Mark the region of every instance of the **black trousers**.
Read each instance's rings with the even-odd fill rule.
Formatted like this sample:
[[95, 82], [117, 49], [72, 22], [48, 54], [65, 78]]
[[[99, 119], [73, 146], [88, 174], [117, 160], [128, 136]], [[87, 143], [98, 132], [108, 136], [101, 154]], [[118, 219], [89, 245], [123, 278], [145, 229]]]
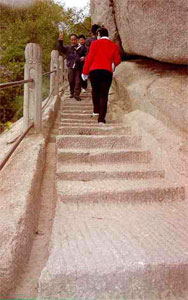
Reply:
[[87, 89], [88, 85], [87, 79], [86, 81], [85, 81], [81, 79], [81, 86], [83, 89]]
[[81, 92], [81, 70], [74, 69], [70, 68], [68, 68], [68, 78], [70, 87], [70, 91], [71, 95], [76, 96], [74, 97], [79, 97], [79, 96]]
[[89, 73], [92, 89], [92, 97], [94, 109], [94, 113], [99, 113], [98, 123], [99, 122], [106, 122], [105, 119], [107, 111], [108, 97], [109, 91], [112, 81], [112, 73], [106, 70], [94, 70]]

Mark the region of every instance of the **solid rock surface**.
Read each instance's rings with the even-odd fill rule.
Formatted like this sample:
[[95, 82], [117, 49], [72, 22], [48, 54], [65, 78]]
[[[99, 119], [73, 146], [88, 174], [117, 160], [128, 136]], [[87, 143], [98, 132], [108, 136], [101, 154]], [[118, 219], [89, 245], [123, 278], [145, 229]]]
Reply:
[[92, 22], [104, 24], [109, 30], [112, 37], [117, 27], [117, 29], [120, 36], [123, 48], [126, 53], [133, 55], [139, 55], [156, 59], [156, 60], [180, 64], [188, 64], [188, 58], [188, 0], [181, 0], [177, 1], [173, 0], [168, 1], [164, 0], [160, 0], [156, 1], [152, 0], [119, 0], [107, 1], [91, 0], [91, 6]]
[[185, 133], [185, 137], [188, 133], [188, 79], [187, 68], [182, 66], [176, 66], [168, 64], [164, 64], [147, 59], [139, 59], [125, 62], [124, 62], [117, 68], [114, 74], [114, 78], [111, 92], [115, 94], [111, 101], [112, 105], [112, 113], [115, 112], [116, 116], [120, 118], [122, 114], [136, 110], [140, 110], [149, 114], [161, 121], [173, 130], [180, 130]]
[[113, 7], [110, 7], [109, 4], [109, 0], [99, 1], [101, 0], [91, 0], [90, 3], [92, 19], [93, 23], [102, 24], [104, 24], [108, 29], [110, 33], [110, 36], [113, 38], [114, 35], [116, 30], [116, 26], [114, 18], [113, 9]]

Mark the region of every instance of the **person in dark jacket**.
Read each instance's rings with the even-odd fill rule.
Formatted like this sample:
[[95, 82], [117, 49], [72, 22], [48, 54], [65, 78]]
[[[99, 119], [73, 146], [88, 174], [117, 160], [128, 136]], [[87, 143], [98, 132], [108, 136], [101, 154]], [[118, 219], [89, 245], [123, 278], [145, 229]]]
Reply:
[[113, 63], [115, 67], [119, 65], [121, 61], [119, 50], [119, 46], [110, 40], [108, 36], [109, 36], [107, 28], [100, 28], [98, 31], [98, 40], [92, 42], [89, 53], [86, 58], [82, 75], [82, 79], [85, 80], [89, 77], [91, 82], [92, 88], [92, 97], [94, 109], [94, 114], [99, 114], [98, 121], [100, 124], [98, 125], [104, 125], [106, 122], [105, 118], [107, 112], [108, 94], [112, 81], [113, 67]]
[[101, 27], [97, 24], [94, 24], [93, 26], [92, 24], [91, 31], [92, 36], [86, 40], [87, 53], [89, 53], [89, 50], [91, 45], [93, 41], [97, 40], [97, 30]]
[[58, 47], [60, 54], [65, 54], [66, 56], [68, 72], [68, 77], [70, 88], [70, 98], [74, 98], [78, 101], [81, 101], [80, 97], [81, 89], [81, 79], [82, 65], [82, 61], [84, 61], [86, 54], [86, 48], [78, 43], [78, 38], [76, 34], [71, 34], [70, 38], [71, 44], [71, 45], [63, 46], [63, 41], [64, 37], [62, 31], [59, 36], [59, 41], [58, 39], [59, 44]]
[[[85, 49], [85, 50], [87, 54], [86, 42], [86, 38], [84, 34], [82, 34], [78, 36], [79, 42]], [[86, 81], [83, 81], [81, 78], [81, 82], [82, 92], [85, 93], [88, 85], [87, 83], [87, 79]], [[83, 71], [84, 61], [85, 63], [85, 58], [84, 56], [82, 63], [81, 61], [81, 67]]]

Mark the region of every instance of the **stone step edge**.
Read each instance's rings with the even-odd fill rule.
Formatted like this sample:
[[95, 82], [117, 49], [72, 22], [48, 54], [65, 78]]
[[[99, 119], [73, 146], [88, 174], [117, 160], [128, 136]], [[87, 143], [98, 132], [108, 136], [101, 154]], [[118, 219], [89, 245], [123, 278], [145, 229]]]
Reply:
[[184, 201], [186, 196], [185, 195], [185, 187], [180, 185], [169, 182], [164, 179], [160, 179], [156, 180], [152, 179], [144, 180], [129, 180], [120, 179], [116, 180], [95, 180], [86, 182], [82, 181], [69, 181], [57, 180], [57, 184], [56, 184], [58, 196], [64, 201], [97, 201], [108, 201], [133, 202], [137, 201], [148, 202], [160, 202], [165, 200], [170, 201]]
[[158, 168], [153, 165], [148, 163], [149, 164], [123, 164], [119, 165], [115, 163], [113, 165], [112, 163], [108, 165], [108, 167], [104, 164], [100, 164], [100, 165], [93, 163], [84, 163], [80, 164], [78, 163], [74, 163], [70, 165], [64, 165], [61, 163], [57, 162], [57, 173], [66, 172], [81, 172], [79, 171], [86, 172], [90, 172], [105, 171], [106, 173], [117, 172], [135, 172], [152, 171], [165, 172], [165, 170], [161, 169]]
[[115, 149], [112, 150], [100, 148], [94, 149], [77, 149], [73, 148], [69, 149], [62, 149], [58, 148], [57, 153], [57, 159], [65, 164], [70, 164], [78, 162], [83, 163], [91, 163], [102, 164], [100, 163], [108, 164], [112, 162], [119, 164], [125, 163], [130, 164], [141, 163], [145, 164], [146, 163], [151, 163], [151, 152], [146, 150], [137, 148], [137, 149]]
[[[71, 125], [73, 123], [78, 125], [87, 124], [96, 124], [96, 126], [98, 125], [99, 127], [97, 119], [94, 119], [92, 118], [88, 120], [82, 119], [84, 120], [74, 119], [61, 119], [60, 121], [60, 125], [63, 125], [64, 123], [68, 124], [67, 123]], [[110, 126], [117, 125], [121, 125], [118, 123], [113, 123], [115, 122], [112, 123], [111, 121], [107, 121], [107, 123], [103, 125], [104, 127], [108, 125], [112, 125]]]
[[84, 164], [76, 164], [64, 165], [58, 162], [57, 165], [56, 175], [58, 179], [65, 180], [83, 180], [88, 181], [98, 179], [107, 179], [123, 178], [128, 180], [137, 179], [161, 178], [165, 178], [165, 170], [155, 168], [148, 164], [149, 165], [129, 165], [125, 164], [120, 166], [119, 164], [110, 165]]
[[102, 148], [96, 149], [85, 149], [79, 148], [75, 149], [75, 148], [66, 149], [58, 148], [58, 153], [61, 154], [66, 153], [83, 154], [89, 154], [93, 155], [98, 154], [103, 154], [108, 153], [106, 154], [112, 153], [110, 154], [117, 153], [133, 153], [131, 152], [138, 153], [146, 153], [151, 154], [151, 152], [150, 151], [140, 147], [141, 148], [136, 148], [132, 147], [134, 148], [124, 149], [111, 149], [109, 152], [109, 149], [100, 149]]
[[58, 135], [56, 139], [58, 149], [59, 148], [67, 148], [94, 149], [98, 149], [100, 148], [112, 150], [110, 149], [121, 149], [130, 148], [134, 147], [135, 149], [138, 148], [140, 149], [142, 145], [141, 143], [142, 139], [141, 137], [130, 135], [123, 135], [118, 136], [114, 135], [82, 135], [71, 135], [67, 136], [63, 135]]
[[132, 129], [127, 127], [127, 128], [116, 127], [114, 128], [105, 126], [105, 129], [104, 127], [94, 126], [81, 127], [77, 126], [62, 126], [64, 127], [59, 127], [58, 132], [56, 135], [61, 135], [68, 136], [73, 134], [74, 135], [80, 136], [81, 135], [85, 136], [92, 135], [100, 135], [98, 136], [105, 135], [109, 135], [109, 136], [113, 135], [117, 133], [119, 136], [130, 135], [131, 135], [132, 131]]
[[[105, 131], [103, 130], [107, 130], [109, 131], [111, 129], [128, 130], [126, 129], [131, 130], [131, 127], [125, 127], [121, 125], [111, 124], [105, 124], [105, 126], [100, 126], [96, 123], [97, 124], [92, 124], [92, 126], [90, 127], [91, 124], [85, 124], [89, 126], [87, 127], [83, 127], [82, 124], [75, 123], [71, 124], [70, 125], [66, 123], [65, 127], [64, 124], [61, 123], [59, 129], [60, 130], [64, 129], [65, 128], [74, 128], [85, 129], [83, 130], [88, 129], [99, 129]], [[85, 125], [84, 122], [83, 125]], [[79, 126], [80, 125], [82, 126]], [[93, 126], [94, 125], [96, 126]]]
[[[117, 134], [113, 134], [109, 136], [103, 135], [97, 136], [99, 135], [80, 135], [76, 134], [66, 135], [68, 136], [59, 134], [57, 136], [57, 141], [63, 139], [89, 139], [99, 139], [97, 140], [105, 139], [109, 139], [109, 140], [113, 138], [122, 139], [122, 135]], [[140, 141], [142, 140], [142, 137], [140, 136], [128, 134], [124, 134], [123, 137], [129, 139], [136, 139]]]
[[[59, 128], [64, 127], [72, 127], [76, 128], [74, 127], [89, 128], [94, 128], [92, 127], [96, 128], [103, 129], [107, 128], [114, 129], [120, 128], [120, 125], [112, 124], [105, 124], [105, 126], [99, 126], [97, 122], [96, 123], [92, 122], [94, 123], [89, 122], [91, 123], [78, 123], [73, 121], [73, 122], [69, 123], [71, 122], [66, 122], [62, 123], [62, 121]], [[121, 129], [122, 131], [122, 126]]]

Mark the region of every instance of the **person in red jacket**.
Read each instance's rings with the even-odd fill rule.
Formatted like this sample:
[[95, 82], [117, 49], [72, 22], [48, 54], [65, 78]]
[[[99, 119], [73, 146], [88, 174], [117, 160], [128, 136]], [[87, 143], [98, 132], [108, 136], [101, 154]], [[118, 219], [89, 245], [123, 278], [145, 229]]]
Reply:
[[112, 81], [113, 65], [118, 66], [121, 62], [119, 50], [119, 46], [110, 40], [109, 37], [108, 30], [103, 27], [98, 30], [98, 40], [92, 42], [89, 52], [86, 58], [83, 71], [82, 77], [85, 81], [89, 75], [92, 87], [92, 97], [94, 109], [94, 115], [99, 113], [98, 122], [102, 125], [107, 122], [105, 119], [107, 111], [108, 95], [109, 91]]

